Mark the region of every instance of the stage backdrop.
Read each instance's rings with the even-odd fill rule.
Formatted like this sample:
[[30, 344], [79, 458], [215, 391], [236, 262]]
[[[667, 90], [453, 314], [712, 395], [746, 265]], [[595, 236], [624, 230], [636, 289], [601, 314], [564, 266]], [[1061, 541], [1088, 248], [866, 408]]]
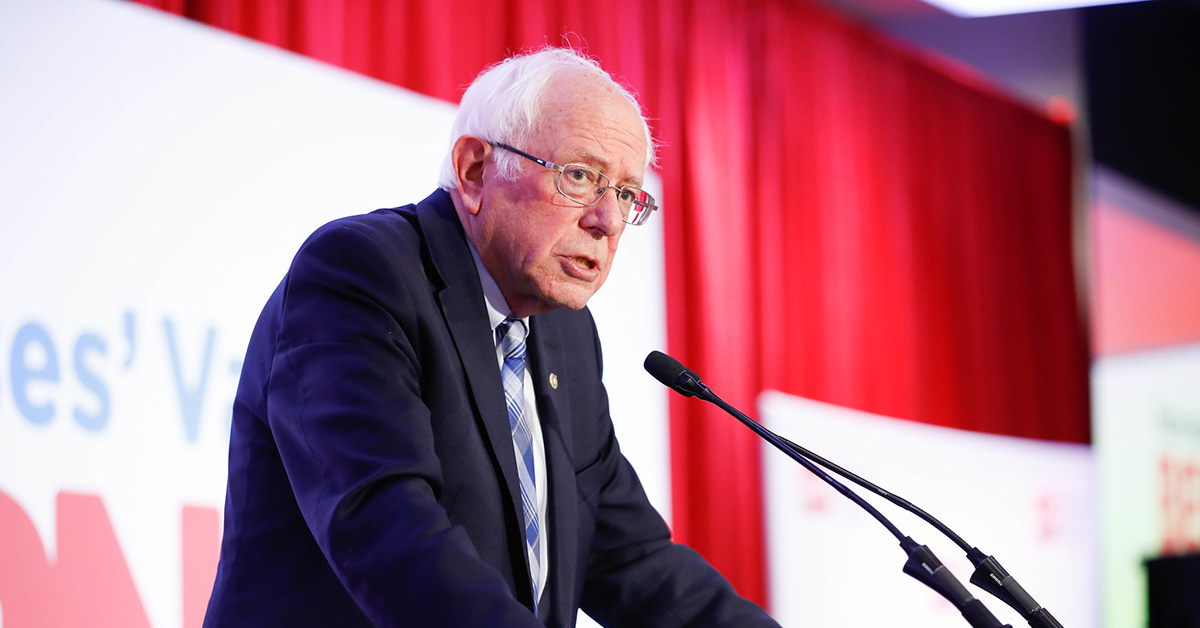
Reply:
[[[814, 5], [794, 0], [615, 0], [606, 4], [544, 0], [474, 1], [162, 0], [166, 8], [453, 102], [478, 69], [520, 48], [566, 40], [583, 46], [642, 93], [662, 145], [669, 348], [745, 408], [765, 386], [887, 415], [987, 431], [1070, 441], [1087, 440], [1086, 350], [1070, 266], [1070, 165], [1068, 132], [1039, 113], [1011, 102], [968, 74], [903, 50]], [[363, 99], [338, 101], [351, 115], [301, 115], [333, 91], [314, 88], [295, 94], [271, 86], [274, 71], [246, 77], [222, 45], [204, 43], [188, 57], [169, 51], [188, 37], [146, 27], [120, 28], [137, 6], [63, 2], [4, 2], [3, 68], [9, 105], [26, 117], [4, 116], [4, 183], [23, 190], [3, 207], [15, 217], [5, 236], [5, 281], [12, 281], [0, 330], [9, 357], [0, 394], [5, 446], [40, 461], [3, 469], [34, 492], [4, 503], [26, 552], [16, 554], [35, 587], [58, 577], [82, 597], [95, 580], [131, 599], [127, 577], [94, 578], [66, 530], [89, 529], [106, 565], [121, 556], [101, 525], [69, 523], [98, 520], [95, 487], [131, 484], [129, 500], [189, 538], [214, 539], [216, 516], [205, 502], [170, 517], [142, 484], [170, 476], [138, 457], [102, 451], [118, 439], [121, 412], [141, 402], [154, 428], [127, 427], [123, 437], [185, 464], [192, 458], [155, 440], [221, 433], [220, 386], [231, 392], [239, 346], [235, 319], [196, 295], [228, 295], [252, 314], [301, 238], [324, 214], [284, 224], [278, 206], [301, 214], [302, 200], [317, 200], [331, 216], [413, 199], [396, 181], [436, 162], [426, 155], [411, 165], [352, 160], [402, 119], [366, 117], [355, 141], [308, 141], [326, 120], [354, 127]], [[766, 602], [764, 529], [758, 444], [741, 428], [695, 405], [672, 402], [672, 508], [676, 537], [697, 546], [750, 597]], [[281, 234], [277, 253], [222, 243], [179, 244], [169, 237], [183, 231], [203, 243], [232, 226]], [[290, 152], [265, 159], [299, 170], [239, 167], [258, 128], [275, 129], [266, 145]], [[130, 565], [138, 587], [148, 580], [189, 609], [202, 604], [157, 573], [145, 577]], [[154, 79], [109, 96], [125, 63], [138, 64]], [[52, 599], [0, 594], [4, 607], [71, 608]], [[249, 190], [227, 205], [205, 195], [225, 179]], [[617, 306], [636, 323], [655, 318], [640, 295]], [[76, 54], [75, 71], [39, 64], [38, 54]], [[66, 469], [81, 463], [128, 471], [77, 471], [61, 480], [37, 465]], [[199, 564], [158, 549], [126, 549], [149, 560]], [[173, 621], [173, 599], [155, 595], [153, 621]], [[285, 94], [267, 108], [235, 100], [242, 93]], [[382, 197], [356, 197], [380, 179], [380, 168], [393, 178]], [[175, 259], [196, 254], [220, 266], [200, 272]], [[140, 193], [155, 207], [120, 213]], [[111, 150], [121, 138], [135, 143], [132, 156]], [[608, 370], [640, 375], [637, 363], [614, 364]], [[274, 268], [254, 272], [237, 263], [248, 258]], [[134, 258], [116, 265], [99, 259], [110, 252]], [[98, 117], [85, 124], [68, 121], [85, 109]], [[270, 205], [264, 220], [238, 210]], [[205, 576], [181, 567], [183, 582], [201, 582]], [[123, 126], [143, 119], [152, 125], [146, 133]], [[311, 187], [323, 181], [337, 188], [324, 196]], [[223, 61], [219, 69], [202, 65], [196, 57]], [[341, 177], [328, 165], [344, 155]], [[117, 542], [131, 536], [114, 522]], [[208, 79], [232, 83], [206, 90]], [[281, 197], [290, 185], [302, 198]]]
[[[355, 0], [138, 0], [455, 103], [479, 69], [523, 48], [567, 42], [582, 47], [640, 92], [662, 145], [668, 341], [670, 352], [723, 387], [730, 401], [747, 408], [767, 388], [894, 417], [993, 433], [1071, 442], [1088, 442], [1088, 347], [1072, 262], [1072, 163], [1068, 128], [1006, 97], [973, 73], [910, 51], [808, 0]], [[764, 521], [758, 444], [753, 436], [704, 407], [671, 400], [671, 495], [675, 536], [695, 546], [749, 597], [766, 603]]]
[[[6, 0], [0, 3], [0, 169], [0, 565], [0, 626], [7, 628], [112, 627], [198, 628], [211, 589], [219, 540], [230, 410], [244, 349], [258, 312], [307, 234], [330, 218], [418, 201], [433, 190], [439, 163], [448, 146], [452, 105], [144, 7], [92, 0]], [[663, 347], [662, 221], [628, 232], [607, 287], [593, 303], [606, 350], [606, 377], [624, 451], [639, 469], [653, 501], [669, 512], [665, 391], [639, 367], [647, 351]]]

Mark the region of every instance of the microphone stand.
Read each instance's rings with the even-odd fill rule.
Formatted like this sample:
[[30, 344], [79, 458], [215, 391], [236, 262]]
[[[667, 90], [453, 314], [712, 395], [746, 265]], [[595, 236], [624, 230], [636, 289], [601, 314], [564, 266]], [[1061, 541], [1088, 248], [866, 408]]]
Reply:
[[871, 514], [900, 541], [900, 546], [908, 557], [903, 567], [904, 572], [932, 589], [954, 605], [973, 628], [1011, 628], [1010, 624], [1003, 624], [977, 599], [960, 582], [940, 561], [926, 545], [920, 545], [910, 537], [905, 535], [870, 504], [785, 443], [775, 434], [721, 399], [704, 386], [705, 395], [695, 395], [716, 405], [732, 415], [765, 440], [829, 484]]
[[[999, 563], [995, 558], [970, 545], [948, 527], [918, 507], [849, 471], [764, 427], [720, 398], [701, 382], [699, 376], [668, 355], [655, 351], [646, 358], [645, 367], [660, 382], [686, 397], [695, 396], [718, 406], [733, 416], [760, 436], [869, 512], [900, 539], [900, 533], [878, 511], [812, 464], [812, 460], [912, 513], [936, 528], [964, 550], [968, 559], [975, 567], [970, 581], [1003, 601], [1019, 613], [1034, 628], [1062, 628], [1061, 624], [1022, 587]], [[904, 537], [900, 541], [911, 561], [914, 553], [909, 551]], [[904, 571], [910, 574], [907, 562]]]
[[[919, 544], [910, 537], [905, 535], [874, 507], [785, 442], [778, 436], [720, 398], [696, 377], [692, 381], [696, 387], [686, 392], [687, 396], [695, 396], [716, 405], [732, 415], [762, 438], [830, 485], [869, 513], [900, 541], [900, 545], [908, 558], [903, 567], [904, 572], [932, 589], [955, 606], [973, 628], [1011, 628], [1010, 624], [1003, 624], [976, 598], [965, 587], [936, 557], [927, 546]], [[678, 391], [675, 385], [667, 384]]]
[[1033, 598], [1000, 564], [995, 558], [972, 546], [947, 526], [917, 506], [793, 442], [784, 437], [775, 435], [785, 445], [796, 453], [867, 489], [920, 518], [941, 532], [964, 550], [968, 559], [976, 568], [969, 581], [987, 591], [1017, 611], [1034, 628], [1063, 628], [1047, 609], [1036, 602]]

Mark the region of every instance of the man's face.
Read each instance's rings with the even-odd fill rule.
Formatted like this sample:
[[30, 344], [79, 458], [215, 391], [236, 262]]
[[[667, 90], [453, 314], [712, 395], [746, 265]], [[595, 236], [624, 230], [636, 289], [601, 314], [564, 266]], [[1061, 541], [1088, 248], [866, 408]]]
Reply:
[[[484, 165], [484, 182], [479, 209], [464, 222], [468, 234], [516, 317], [521, 317], [562, 307], [581, 309], [607, 279], [624, 226], [615, 192], [609, 191], [597, 204], [586, 208], [562, 196], [556, 190], [557, 172], [521, 158], [521, 170], [511, 181], [498, 178], [493, 154]], [[581, 163], [607, 174], [613, 186], [642, 185], [647, 147], [641, 119], [633, 106], [617, 92], [588, 75], [559, 76], [550, 89], [539, 128], [528, 145], [515, 147], [558, 164]]]

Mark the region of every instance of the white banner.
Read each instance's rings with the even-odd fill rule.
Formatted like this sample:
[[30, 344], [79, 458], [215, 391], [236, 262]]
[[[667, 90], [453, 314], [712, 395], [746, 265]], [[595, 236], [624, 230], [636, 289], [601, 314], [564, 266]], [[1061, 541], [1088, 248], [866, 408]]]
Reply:
[[[4, 0], [0, 7], [0, 255], [0, 627], [17, 628], [84, 626], [197, 628], [211, 587], [224, 498], [229, 414], [244, 349], [257, 314], [308, 233], [331, 218], [419, 201], [434, 189], [454, 110], [450, 105], [131, 3], [93, 0]], [[607, 381], [622, 442], [660, 508], [668, 507], [665, 391], [640, 371], [641, 356], [664, 343], [660, 221], [626, 233], [615, 269], [595, 308], [607, 349]]]

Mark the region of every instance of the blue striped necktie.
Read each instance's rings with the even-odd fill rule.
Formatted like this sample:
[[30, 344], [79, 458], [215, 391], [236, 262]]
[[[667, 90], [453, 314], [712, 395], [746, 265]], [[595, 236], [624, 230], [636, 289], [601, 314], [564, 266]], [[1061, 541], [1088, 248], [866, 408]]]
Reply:
[[535, 614], [539, 598], [541, 543], [537, 508], [536, 478], [532, 434], [524, 408], [524, 380], [526, 349], [525, 339], [526, 329], [523, 321], [507, 319], [496, 328], [503, 357], [502, 377], [517, 464], [523, 507], [526, 543], [534, 601]]

